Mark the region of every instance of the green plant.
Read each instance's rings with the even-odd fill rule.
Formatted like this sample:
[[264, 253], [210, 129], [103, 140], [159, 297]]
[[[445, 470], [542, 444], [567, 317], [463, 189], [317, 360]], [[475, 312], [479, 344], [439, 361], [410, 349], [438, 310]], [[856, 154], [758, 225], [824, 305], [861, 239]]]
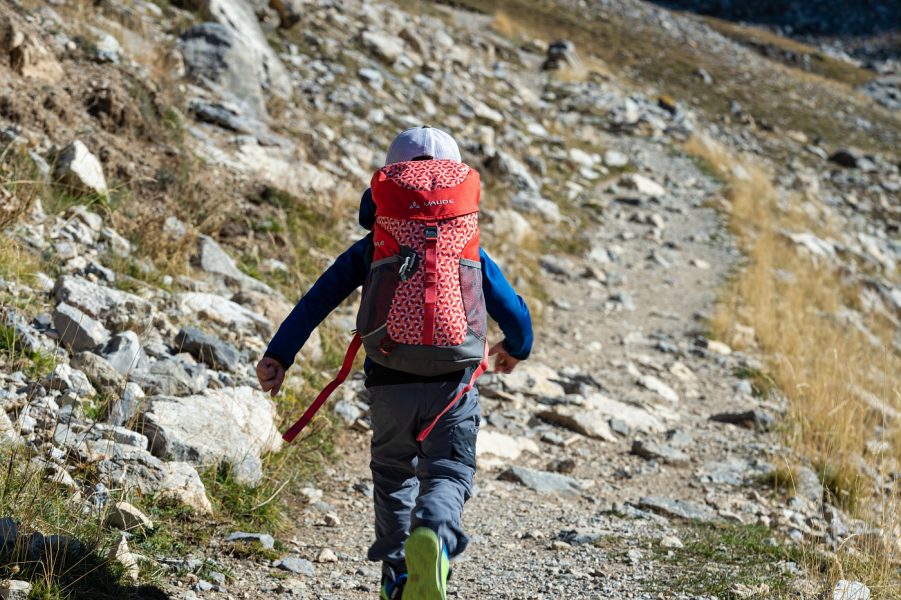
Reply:
[[28, 352], [20, 350], [15, 329], [4, 325], [0, 324], [0, 356], [12, 370], [23, 369], [28, 376], [33, 379], [38, 379], [50, 373], [56, 364], [56, 359], [48, 353], [41, 351]]
[[[17, 525], [19, 536], [11, 551], [6, 554], [0, 564], [0, 579], [16, 578], [31, 581], [35, 587], [30, 598], [58, 600], [89, 598], [100, 600], [117, 600], [130, 595], [129, 588], [122, 583], [123, 570], [119, 564], [107, 560], [108, 551], [116, 536], [103, 528], [104, 512], [96, 508], [87, 495], [72, 496], [71, 491], [48, 479], [41, 462], [24, 446], [0, 446], [0, 515], [11, 518]], [[61, 536], [46, 539], [41, 536]], [[34, 543], [43, 538], [44, 543]]]
[[661, 564], [652, 591], [680, 592], [731, 599], [740, 598], [739, 590], [758, 589], [768, 598], [788, 598], [791, 591], [791, 584], [795, 577], [791, 568], [801, 561], [803, 552], [800, 548], [777, 543], [768, 528], [754, 525], [728, 524], [698, 524], [680, 526], [678, 535], [685, 547], [668, 551], [659, 548], [655, 553]]
[[751, 381], [752, 392], [755, 397], [768, 398], [772, 392], [776, 389], [776, 384], [772, 376], [759, 369], [748, 367], [738, 367], [732, 373], [737, 377]]

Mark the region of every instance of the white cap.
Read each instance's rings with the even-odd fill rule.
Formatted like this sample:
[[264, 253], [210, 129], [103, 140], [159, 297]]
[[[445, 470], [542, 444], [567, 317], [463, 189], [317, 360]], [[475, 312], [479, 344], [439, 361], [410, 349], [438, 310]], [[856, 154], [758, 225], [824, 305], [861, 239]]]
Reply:
[[396, 137], [389, 146], [385, 165], [390, 164], [409, 161], [421, 157], [428, 157], [432, 159], [447, 159], [461, 162], [460, 152], [456, 142], [447, 132], [424, 125], [405, 130]]

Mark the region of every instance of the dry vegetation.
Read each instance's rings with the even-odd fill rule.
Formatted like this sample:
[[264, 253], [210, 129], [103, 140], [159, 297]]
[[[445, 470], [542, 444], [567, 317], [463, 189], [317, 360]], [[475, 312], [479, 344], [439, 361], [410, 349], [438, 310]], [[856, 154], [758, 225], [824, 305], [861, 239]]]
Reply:
[[[813, 59], [816, 67], [810, 71], [770, 60], [766, 78], [740, 61], [730, 61], [698, 43], [685, 44], [655, 25], [626, 20], [614, 12], [562, 10], [555, 0], [443, 0], [443, 3], [493, 15], [495, 29], [504, 35], [549, 41], [560, 38], [572, 40], [583, 57], [593, 56], [602, 64], [614, 66], [617, 73], [639, 82], [658, 86], [659, 91], [704, 112], [712, 120], [718, 121], [730, 114], [730, 103], [736, 100], [761, 128], [777, 130], [797, 129], [828, 146], [843, 144], [874, 150], [893, 150], [901, 141], [896, 132], [901, 130], [901, 124], [897, 116], [854, 91], [849, 84], [862, 82], [861, 70], [840, 61]], [[850, 102], [858, 112], [867, 113], [875, 128], [870, 132], [836, 116], [846, 109]], [[698, 73], [701, 68], [713, 77], [713, 85], [703, 85]]]
[[[714, 335], [728, 341], [736, 341], [737, 325], [754, 327], [758, 348], [767, 357], [771, 378], [788, 399], [789, 411], [786, 441], [814, 465], [835, 501], [871, 523], [880, 531], [861, 545], [864, 552], [840, 551], [833, 560], [817, 563], [832, 578], [856, 576], [865, 579], [879, 597], [901, 597], [901, 584], [897, 579], [897, 564], [901, 559], [899, 498], [874, 489], [868, 468], [887, 477], [901, 456], [901, 428], [887, 416], [901, 407], [901, 358], [891, 350], [891, 327], [877, 319], [863, 317], [868, 328], [882, 337], [883, 348], [875, 348], [865, 335], [839, 317], [841, 307], [856, 306], [859, 288], [845, 280], [840, 270], [819, 262], [799, 249], [781, 233], [828, 229], [828, 225], [813, 222], [795, 198], [780, 198], [769, 173], [761, 166], [737, 157], [708, 139], [693, 138], [686, 145], [687, 152], [709, 163], [726, 181], [731, 227], [747, 257], [747, 265], [727, 287], [713, 323]], [[874, 455], [865, 442], [875, 440], [888, 443], [883, 452]], [[736, 175], [735, 165], [742, 165], [747, 176]]]

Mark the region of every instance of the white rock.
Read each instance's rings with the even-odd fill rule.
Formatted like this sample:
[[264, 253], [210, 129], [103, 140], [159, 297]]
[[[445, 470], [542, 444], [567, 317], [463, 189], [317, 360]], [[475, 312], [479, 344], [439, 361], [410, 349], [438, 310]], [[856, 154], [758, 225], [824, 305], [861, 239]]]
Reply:
[[404, 43], [401, 38], [382, 32], [367, 30], [362, 33], [362, 42], [364, 47], [385, 62], [390, 64], [395, 62], [404, 53]]
[[128, 502], [121, 501], [114, 503], [109, 509], [105, 521], [106, 527], [114, 527], [123, 531], [130, 531], [142, 529], [147, 530], [152, 530], [154, 525], [151, 519], [139, 509]]
[[675, 361], [670, 367], [668, 371], [681, 381], [688, 383], [697, 381], [697, 377], [691, 369], [679, 361]]
[[570, 160], [578, 166], [592, 168], [597, 162], [597, 156], [588, 153], [578, 148], [570, 148], [568, 153]]
[[635, 173], [631, 173], [622, 176], [619, 181], [619, 185], [625, 189], [634, 190], [643, 195], [655, 198], [663, 197], [666, 193], [665, 188], [648, 177]]
[[44, 377], [42, 383], [46, 388], [64, 391], [70, 391], [80, 398], [92, 398], [96, 395], [96, 391], [85, 374], [81, 370], [73, 369], [69, 364], [61, 363], [55, 366], [49, 375]]
[[204, 514], [212, 513], [212, 505], [206, 494], [205, 487], [197, 472], [192, 465], [185, 462], [165, 462], [164, 467], [164, 478], [157, 488], [162, 496], [176, 500], [197, 511]]
[[522, 452], [520, 444], [517, 439], [512, 436], [493, 430], [487, 429], [483, 429], [479, 432], [476, 447], [477, 453], [477, 457], [480, 461], [485, 457], [494, 457], [509, 460], [516, 460]]
[[0, 599], [5, 600], [26, 600], [31, 593], [33, 588], [32, 584], [26, 581], [18, 580], [7, 580], [0, 583]]
[[317, 558], [317, 562], [322, 563], [334, 563], [338, 562], [338, 558], [334, 551], [328, 548], [324, 548], [319, 554]]
[[109, 416], [109, 422], [115, 425], [124, 426], [122, 425], [131, 424], [140, 411], [145, 397], [145, 393], [137, 383], [132, 382], [128, 382], [117, 401], [114, 403]]
[[6, 443], [19, 444], [22, 440], [17, 431], [15, 426], [5, 411], [0, 407], [0, 443]]
[[198, 237], [198, 254], [194, 258], [196, 265], [206, 273], [230, 283], [238, 284], [242, 289], [254, 290], [269, 294], [276, 294], [268, 285], [244, 273], [240, 270], [232, 257], [214, 240], [210, 236], [202, 235]]
[[500, 124], [504, 122], [504, 115], [497, 110], [492, 108], [486, 104], [477, 100], [470, 100], [474, 112], [476, 117], [495, 124]]
[[128, 375], [135, 371], [147, 369], [150, 365], [149, 360], [136, 333], [132, 331], [127, 331], [114, 335], [110, 340], [99, 352], [116, 371], [123, 375]]
[[551, 422], [592, 438], [613, 442], [618, 439], [609, 424], [609, 417], [600, 411], [587, 410], [583, 407], [571, 406], [556, 406], [550, 409], [539, 412], [538, 416], [542, 419]]
[[209, 319], [218, 324], [228, 327], [242, 329], [251, 329], [263, 336], [268, 337], [272, 334], [272, 325], [265, 317], [223, 297], [215, 294], [196, 292], [187, 292], [177, 296], [180, 311], [185, 315], [203, 319]]
[[604, 154], [603, 160], [605, 165], [612, 168], [619, 168], [624, 167], [629, 164], [629, 159], [627, 155], [621, 152], [614, 150], [607, 150]]
[[79, 352], [83, 350], [93, 350], [108, 341], [110, 335], [108, 330], [99, 322], [67, 303], [60, 303], [56, 308], [53, 315], [53, 323], [62, 344], [74, 352]]
[[496, 239], [505, 240], [515, 245], [521, 244], [533, 231], [531, 224], [521, 215], [516, 211], [508, 209], [502, 209], [492, 212], [492, 219], [491, 224], [492, 234]]
[[594, 394], [585, 398], [585, 408], [599, 412], [609, 418], [615, 418], [624, 422], [630, 429], [644, 433], [655, 433], [664, 431], [667, 427], [658, 417], [637, 406], [611, 399], [601, 394]]
[[869, 588], [864, 584], [858, 581], [850, 581], [842, 579], [836, 583], [832, 596], [833, 600], [869, 600], [871, 593]]
[[691, 264], [695, 267], [701, 270], [709, 270], [711, 267], [710, 263], [702, 259], [698, 258], [691, 259]]
[[245, 43], [251, 55], [251, 62], [257, 67], [257, 76], [263, 87], [273, 93], [284, 98], [290, 98], [293, 88], [290, 75], [275, 52], [269, 44], [250, 3], [240, 0], [204, 0], [200, 11], [209, 19], [215, 21], [232, 30], [235, 36]]
[[91, 192], [106, 196], [108, 192], [107, 185], [101, 163], [80, 140], [76, 140], [62, 150], [57, 158], [55, 174], [58, 179], [62, 179], [68, 184], [82, 191]]
[[57, 300], [73, 306], [89, 316], [99, 320], [107, 327], [120, 331], [130, 325], [140, 329], [147, 326], [147, 319], [153, 314], [153, 305], [148, 301], [134, 294], [115, 289], [82, 278], [67, 275], [59, 278], [53, 292]]
[[140, 577], [137, 556], [130, 551], [125, 535], [122, 536], [118, 544], [110, 549], [109, 556], [109, 560], [113, 562], [117, 562], [123, 567], [126, 578], [136, 583]]
[[505, 388], [512, 393], [521, 393], [526, 395], [553, 398], [561, 397], [566, 394], [562, 386], [551, 380], [557, 378], [557, 372], [544, 364], [524, 362], [511, 374], [501, 375], [501, 380]]
[[717, 354], [724, 355], [729, 355], [732, 353], [732, 349], [726, 344], [722, 342], [713, 340], [709, 340], [707, 343], [707, 349]]
[[675, 403], [679, 402], [679, 396], [672, 388], [656, 377], [649, 375], [642, 375], [637, 378], [637, 383], [643, 387], [658, 394], [660, 396], [671, 403]]
[[275, 405], [266, 394], [246, 386], [208, 390], [204, 394], [184, 397], [154, 396], [146, 399], [145, 410], [139, 422], [142, 432], [149, 438], [151, 453], [163, 459], [180, 460], [203, 466], [214, 465], [223, 460], [238, 464], [250, 457], [258, 460], [261, 454], [278, 450], [281, 446], [281, 437], [275, 425], [276, 416]]
[[684, 545], [679, 538], [671, 535], [667, 535], [660, 539], [660, 546], [667, 549], [679, 549], [684, 548]]
[[556, 203], [550, 200], [529, 192], [521, 192], [514, 195], [511, 200], [513, 207], [519, 210], [540, 215], [543, 219], [549, 223], [559, 223], [562, 217], [559, 208]]

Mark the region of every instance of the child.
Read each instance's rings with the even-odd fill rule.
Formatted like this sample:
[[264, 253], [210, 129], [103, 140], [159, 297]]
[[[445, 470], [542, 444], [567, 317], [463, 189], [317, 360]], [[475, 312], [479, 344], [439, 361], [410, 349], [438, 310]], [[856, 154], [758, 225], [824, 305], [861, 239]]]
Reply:
[[[479, 394], [474, 386], [453, 405], [448, 403], [464, 391], [473, 377], [474, 365], [437, 375], [419, 375], [378, 364], [370, 352], [364, 367], [371, 403], [371, 468], [374, 486], [375, 540], [368, 552], [369, 560], [383, 562], [380, 597], [385, 600], [400, 599], [406, 587], [407, 600], [444, 600], [450, 559], [463, 552], [469, 542], [461, 527], [462, 505], [470, 498], [475, 470], [475, 442], [480, 422]], [[280, 327], [256, 369], [262, 390], [277, 394], [296, 355], [315, 327], [357, 288], [365, 284], [375, 251], [372, 232], [339, 256], [301, 300]], [[498, 372], [509, 373], [530, 354], [533, 337], [529, 310], [485, 251], [479, 249], [484, 309], [499, 325], [505, 338], [490, 348]], [[397, 136], [388, 149], [386, 165], [423, 160], [462, 161], [456, 142], [444, 131], [423, 126], [406, 130]], [[360, 201], [359, 222], [367, 230], [373, 231], [377, 212], [369, 189]], [[413, 256], [411, 264], [418, 266], [421, 257]]]

